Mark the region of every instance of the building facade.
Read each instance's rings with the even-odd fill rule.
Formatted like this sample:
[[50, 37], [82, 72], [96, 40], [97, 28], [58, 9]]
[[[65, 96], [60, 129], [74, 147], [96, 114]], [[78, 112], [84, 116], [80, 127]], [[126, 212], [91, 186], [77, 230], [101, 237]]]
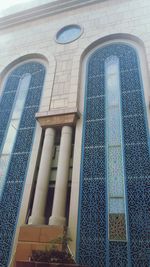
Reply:
[[[0, 267], [13, 266], [13, 260], [17, 255], [19, 230], [23, 225], [33, 233], [37, 227], [51, 231], [51, 226], [62, 227], [67, 226], [71, 240], [69, 246], [78, 263], [91, 267], [126, 266], [150, 267], [150, 161], [149, 138], [150, 117], [149, 104], [150, 92], [149, 88], [150, 40], [150, 4], [148, 0], [115, 0], [99, 1], [95, 0], [51, 1], [46, 0], [42, 5], [37, 0], [37, 5], [31, 5], [0, 18], [0, 30], [1, 34], [0, 51], [1, 94], [0, 99], [0, 147], [1, 151], [0, 166]], [[24, 242], [21, 246], [26, 250]], [[33, 240], [36, 247], [38, 242]]]

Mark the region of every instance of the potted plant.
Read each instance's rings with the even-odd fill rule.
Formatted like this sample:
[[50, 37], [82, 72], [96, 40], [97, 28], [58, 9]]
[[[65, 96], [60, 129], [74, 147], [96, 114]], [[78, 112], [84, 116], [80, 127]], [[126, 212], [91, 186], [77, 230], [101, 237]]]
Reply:
[[[81, 267], [81, 265], [76, 264], [74, 257], [68, 245], [68, 241], [71, 241], [71, 238], [68, 237], [66, 233], [65, 234], [63, 237], [59, 237], [56, 239], [50, 241], [47, 247], [45, 247], [45, 250], [34, 250], [33, 249], [32, 254], [28, 262], [17, 262], [16, 267], [57, 267]], [[61, 250], [58, 249], [58, 245], [61, 245]]]
[[[51, 263], [71, 264], [75, 264], [75, 260], [68, 246], [67, 242], [70, 241], [71, 241], [71, 239], [65, 236], [64, 237], [60, 237], [56, 239], [49, 242], [49, 244], [52, 246], [46, 247], [46, 249], [44, 251], [40, 250], [34, 250], [32, 251], [32, 255], [30, 259], [31, 262], [40, 262], [47, 263]], [[58, 244], [62, 245], [62, 249], [61, 251], [57, 249], [56, 243], [58, 246]]]

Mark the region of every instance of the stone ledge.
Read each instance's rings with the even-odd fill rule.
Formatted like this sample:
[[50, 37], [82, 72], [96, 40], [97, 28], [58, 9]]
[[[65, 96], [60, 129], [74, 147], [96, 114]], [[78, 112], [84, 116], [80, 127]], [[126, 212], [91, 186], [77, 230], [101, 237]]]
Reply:
[[78, 120], [80, 116], [78, 111], [75, 109], [69, 109], [64, 110], [58, 110], [46, 112], [36, 113], [36, 118], [42, 128], [52, 127], [56, 128], [61, 127], [66, 125], [69, 126], [73, 126], [76, 124], [77, 118]]
[[64, 234], [65, 228], [60, 226], [50, 226], [46, 225], [40, 226], [42, 225], [37, 226], [33, 225], [23, 225], [25, 226], [21, 226], [20, 229], [18, 240], [18, 241], [25, 242], [41, 242], [45, 243], [50, 241], [54, 239], [59, 236], [63, 236]]

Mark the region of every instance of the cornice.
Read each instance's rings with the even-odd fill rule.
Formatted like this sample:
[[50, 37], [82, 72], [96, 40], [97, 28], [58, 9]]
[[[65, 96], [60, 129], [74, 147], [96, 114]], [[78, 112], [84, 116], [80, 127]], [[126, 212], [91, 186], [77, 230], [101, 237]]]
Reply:
[[41, 18], [54, 15], [59, 13], [71, 10], [82, 7], [88, 5], [90, 5], [101, 2], [105, 1], [107, 0], [60, 0], [52, 2], [42, 5], [32, 8], [22, 11], [16, 13], [0, 18], [0, 29], [4, 29], [19, 24], [35, 20]]

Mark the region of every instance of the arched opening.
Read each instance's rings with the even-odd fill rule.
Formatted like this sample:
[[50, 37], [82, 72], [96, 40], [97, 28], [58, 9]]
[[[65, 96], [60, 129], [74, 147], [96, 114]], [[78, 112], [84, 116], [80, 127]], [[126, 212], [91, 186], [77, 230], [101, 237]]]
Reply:
[[[148, 266], [149, 262], [149, 256], [147, 246], [150, 241], [148, 237], [148, 205], [150, 197], [147, 190], [148, 178], [150, 174], [149, 163], [150, 158], [149, 149], [149, 136], [142, 79], [138, 55], [134, 47], [126, 43], [117, 41], [97, 49], [90, 55], [86, 69], [86, 86], [83, 123], [82, 154], [79, 211], [77, 255], [79, 262], [91, 267], [104, 266], [138, 266]], [[117, 60], [112, 63], [112, 58]]]
[[32, 145], [34, 137], [35, 125], [36, 125], [35, 114], [38, 110], [45, 76], [45, 65], [33, 60], [15, 67], [8, 75], [6, 79], [0, 101], [0, 121], [1, 119], [0, 131], [1, 167], [2, 167], [0, 175], [1, 184], [0, 197], [0, 204], [1, 214], [0, 218], [1, 234], [0, 242], [3, 242], [2, 248], [1, 263], [3, 266], [7, 266], [16, 228], [24, 186], [32, 149]]

